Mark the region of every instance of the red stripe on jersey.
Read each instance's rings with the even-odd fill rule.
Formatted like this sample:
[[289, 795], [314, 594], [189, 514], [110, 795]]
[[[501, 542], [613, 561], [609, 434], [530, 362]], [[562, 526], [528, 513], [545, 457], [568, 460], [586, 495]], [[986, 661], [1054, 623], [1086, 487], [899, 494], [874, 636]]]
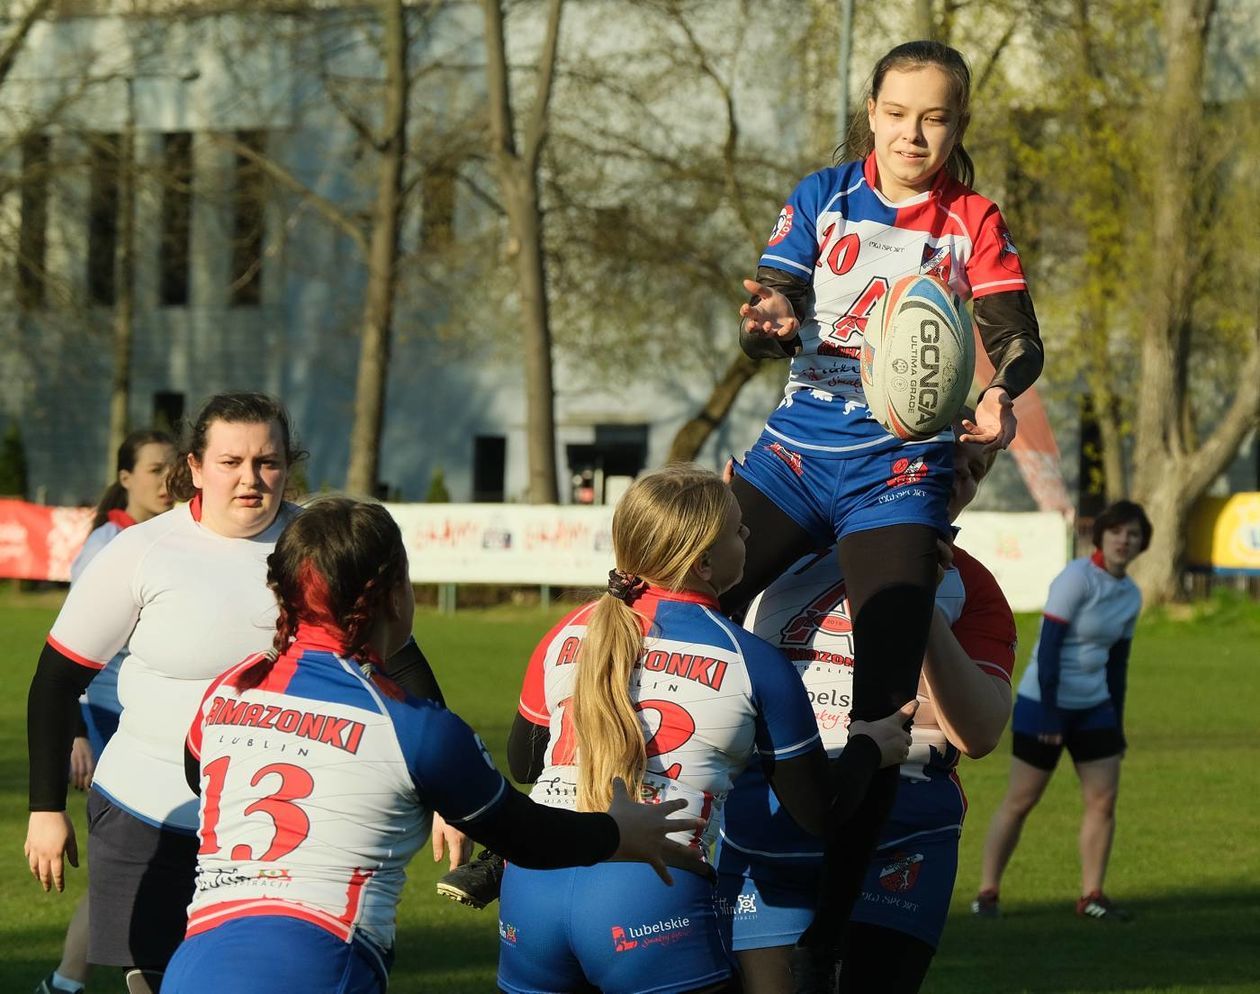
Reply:
[[286, 693], [289, 684], [297, 670], [301, 653], [297, 645], [293, 645], [283, 654], [279, 657], [263, 682], [259, 685], [258, 689], [276, 693]]
[[124, 510], [120, 509], [112, 509], [107, 514], [107, 520], [116, 525], [121, 529], [125, 529], [136, 524], [136, 520]]
[[1044, 613], [1042, 617], [1052, 622], [1062, 625], [1069, 625], [1070, 623], [1069, 619], [1064, 619], [1049, 613]]
[[228, 921], [261, 916], [279, 916], [299, 919], [318, 926], [335, 935], [343, 941], [350, 941], [353, 930], [335, 917], [308, 906], [294, 904], [278, 898], [257, 898], [222, 902], [195, 911], [189, 918], [186, 937], [191, 937], [214, 928]]
[[107, 664], [108, 660], [102, 661], [97, 661], [81, 655], [68, 648], [49, 634], [46, 640], [50, 647], [73, 662], [90, 669], [99, 671]]
[[375, 870], [355, 868], [347, 888], [347, 903], [341, 919], [348, 926], [353, 926], [357, 920], [362, 904], [363, 890], [366, 884], [374, 874]]

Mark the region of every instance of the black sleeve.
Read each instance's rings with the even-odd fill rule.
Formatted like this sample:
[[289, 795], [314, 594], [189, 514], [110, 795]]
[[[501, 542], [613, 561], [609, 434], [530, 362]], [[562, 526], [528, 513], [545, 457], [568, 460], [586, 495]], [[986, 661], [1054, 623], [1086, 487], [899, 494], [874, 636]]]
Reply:
[[[775, 268], [760, 266], [757, 271], [756, 278], [758, 282], [782, 293], [790, 302], [798, 320], [803, 322], [805, 316], [812, 308], [813, 285], [809, 280]], [[799, 334], [788, 340], [744, 333], [741, 319], [740, 336], [740, 345], [745, 354], [754, 359], [772, 358], [777, 359], [794, 356], [802, 350]]]
[[518, 783], [531, 784], [536, 782], [544, 767], [545, 752], [549, 743], [549, 728], [538, 725], [525, 718], [518, 712], [514, 720], [509, 736], [507, 746], [508, 766], [512, 776]]
[[384, 670], [387, 676], [413, 696], [421, 699], [432, 700], [445, 707], [445, 701], [435, 675], [427, 659], [415, 640], [411, 637], [406, 644], [385, 662]]
[[1109, 693], [1119, 724], [1123, 729], [1123, 716], [1127, 685], [1127, 671], [1131, 648], [1132, 639], [1122, 638], [1111, 646], [1106, 666], [1106, 680]]
[[859, 735], [849, 740], [840, 758], [828, 762], [825, 752], [819, 747], [804, 755], [783, 761], [762, 761], [768, 779], [779, 801], [792, 818], [804, 829], [814, 835], [822, 836], [828, 819], [845, 820], [861, 801], [871, 777], [878, 770], [881, 758], [878, 747], [869, 736]]
[[66, 807], [68, 763], [80, 713], [77, 701], [97, 672], [73, 661], [46, 643], [28, 692], [27, 729], [29, 764], [29, 807], [31, 811], [64, 811]]
[[509, 786], [507, 800], [491, 814], [471, 824], [460, 826], [473, 840], [499, 854], [512, 863], [531, 869], [553, 869], [578, 865], [587, 866], [611, 858], [620, 844], [619, 830], [613, 817], [605, 813], [580, 813], [538, 804]]
[[1044, 362], [1044, 353], [1031, 297], [1026, 290], [993, 293], [976, 299], [973, 306], [973, 316], [986, 351], [995, 368], [995, 373], [987, 387], [1003, 387], [1013, 400], [1033, 385], [1041, 373]]
[[186, 782], [194, 794], [200, 797], [200, 763], [185, 744], [184, 753], [184, 767]]

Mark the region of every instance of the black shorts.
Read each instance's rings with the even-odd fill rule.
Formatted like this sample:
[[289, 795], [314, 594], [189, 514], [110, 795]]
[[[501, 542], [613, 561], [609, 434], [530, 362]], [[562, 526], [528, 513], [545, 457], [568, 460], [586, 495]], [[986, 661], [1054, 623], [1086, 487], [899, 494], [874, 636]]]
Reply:
[[1055, 745], [1039, 741], [1037, 730], [1043, 727], [1041, 720], [1042, 703], [1017, 695], [1012, 724], [1013, 754], [1026, 763], [1046, 771], [1054, 770], [1064, 749], [1068, 751], [1075, 764], [1108, 758], [1124, 753], [1126, 745], [1115, 710], [1110, 701], [1085, 709], [1058, 709], [1062, 730], [1062, 744]]
[[93, 788], [88, 796], [89, 927], [88, 962], [105, 966], [132, 967], [161, 972], [184, 937], [188, 906], [194, 894], [198, 837], [167, 830], [140, 821]]

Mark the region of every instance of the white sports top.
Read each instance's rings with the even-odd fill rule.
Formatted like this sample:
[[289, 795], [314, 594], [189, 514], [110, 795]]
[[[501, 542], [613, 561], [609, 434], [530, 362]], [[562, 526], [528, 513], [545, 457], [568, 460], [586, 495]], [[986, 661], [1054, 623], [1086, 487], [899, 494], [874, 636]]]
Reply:
[[197, 800], [184, 781], [183, 740], [209, 682], [234, 661], [270, 646], [278, 608], [265, 583], [266, 558], [296, 507], [285, 504], [271, 527], [251, 539], [228, 538], [200, 526], [189, 503], [121, 532], [94, 558], [73, 587], [49, 635], [49, 643], [66, 657], [99, 671], [125, 644], [130, 651], [119, 672], [118, 692], [123, 711], [118, 730], [99, 759], [93, 784], [109, 799], [138, 818], [161, 827], [191, 834], [197, 830]]

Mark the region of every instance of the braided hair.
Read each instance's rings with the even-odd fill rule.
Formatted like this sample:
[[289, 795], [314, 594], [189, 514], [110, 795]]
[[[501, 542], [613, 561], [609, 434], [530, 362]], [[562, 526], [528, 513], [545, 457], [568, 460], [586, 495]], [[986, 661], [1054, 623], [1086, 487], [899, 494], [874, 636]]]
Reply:
[[313, 501], [285, 527], [268, 559], [267, 584], [276, 597], [279, 608], [272, 654], [243, 673], [235, 685], [243, 690], [260, 684], [279, 655], [285, 652], [301, 624], [316, 625], [339, 636], [341, 654], [349, 658], [367, 659], [372, 629], [393, 591], [408, 578], [407, 558], [399, 528], [382, 504], [335, 495]]

